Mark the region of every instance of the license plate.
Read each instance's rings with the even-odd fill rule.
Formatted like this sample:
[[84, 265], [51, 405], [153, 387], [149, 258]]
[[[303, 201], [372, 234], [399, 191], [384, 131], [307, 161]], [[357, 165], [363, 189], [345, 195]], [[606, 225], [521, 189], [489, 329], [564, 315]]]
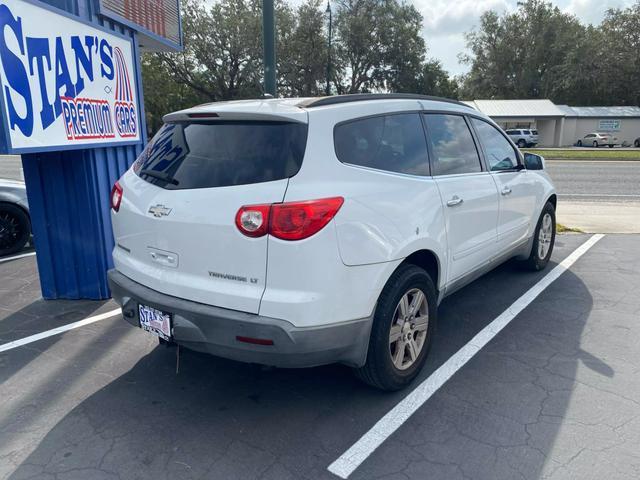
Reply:
[[171, 313], [164, 312], [148, 306], [140, 304], [139, 307], [139, 313], [140, 327], [145, 330], [165, 340], [171, 340]]

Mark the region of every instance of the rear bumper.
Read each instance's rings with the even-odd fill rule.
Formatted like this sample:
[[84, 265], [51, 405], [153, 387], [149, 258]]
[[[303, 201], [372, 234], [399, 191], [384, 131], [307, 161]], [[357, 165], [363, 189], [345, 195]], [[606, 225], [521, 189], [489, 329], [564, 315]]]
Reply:
[[[122, 306], [124, 319], [135, 326], [139, 325], [137, 304], [141, 303], [173, 314], [173, 340], [177, 343], [191, 349], [238, 361], [292, 368], [314, 366], [333, 363], [341, 363], [351, 366], [358, 367], [365, 364], [372, 318], [367, 318], [316, 327], [300, 328], [282, 320], [203, 304], [166, 295], [139, 284], [113, 269], [108, 272], [108, 280], [114, 300]], [[256, 345], [237, 341], [237, 336], [272, 340], [274, 345]]]

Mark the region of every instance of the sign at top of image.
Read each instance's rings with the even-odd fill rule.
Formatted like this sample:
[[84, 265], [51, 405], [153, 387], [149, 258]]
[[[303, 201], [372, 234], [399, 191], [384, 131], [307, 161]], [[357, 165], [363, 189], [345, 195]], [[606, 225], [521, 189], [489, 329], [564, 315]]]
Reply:
[[131, 27], [138, 31], [140, 43], [148, 50], [164, 50], [169, 51], [180, 50], [182, 42], [180, 24], [179, 4], [178, 0], [99, 0], [99, 13]]
[[23, 0], [0, 0], [0, 72], [3, 126], [7, 150], [14, 153], [95, 146], [99, 145], [136, 142], [141, 140], [132, 40], [114, 33], [106, 31], [65, 15]]

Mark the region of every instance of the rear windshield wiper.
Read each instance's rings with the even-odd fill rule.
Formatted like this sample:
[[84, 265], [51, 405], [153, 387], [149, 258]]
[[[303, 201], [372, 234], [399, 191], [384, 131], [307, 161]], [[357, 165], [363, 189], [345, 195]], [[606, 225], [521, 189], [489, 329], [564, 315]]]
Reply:
[[179, 181], [175, 179], [168, 174], [164, 172], [157, 171], [149, 169], [144, 169], [140, 171], [140, 175], [145, 175], [159, 179], [166, 182], [174, 185], [178, 185]]

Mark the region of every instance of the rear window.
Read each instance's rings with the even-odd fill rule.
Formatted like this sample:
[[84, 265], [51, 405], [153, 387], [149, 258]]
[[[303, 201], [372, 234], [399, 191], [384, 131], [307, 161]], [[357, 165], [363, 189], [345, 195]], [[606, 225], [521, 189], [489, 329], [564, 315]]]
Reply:
[[193, 189], [252, 184], [278, 180], [293, 176], [299, 171], [306, 147], [307, 125], [287, 122], [241, 122], [221, 121], [214, 123], [192, 122], [165, 124], [149, 143], [134, 165], [134, 171], [145, 180], [166, 189]]
[[538, 131], [536, 130], [531, 130], [531, 134], [534, 135], [538, 135]]

